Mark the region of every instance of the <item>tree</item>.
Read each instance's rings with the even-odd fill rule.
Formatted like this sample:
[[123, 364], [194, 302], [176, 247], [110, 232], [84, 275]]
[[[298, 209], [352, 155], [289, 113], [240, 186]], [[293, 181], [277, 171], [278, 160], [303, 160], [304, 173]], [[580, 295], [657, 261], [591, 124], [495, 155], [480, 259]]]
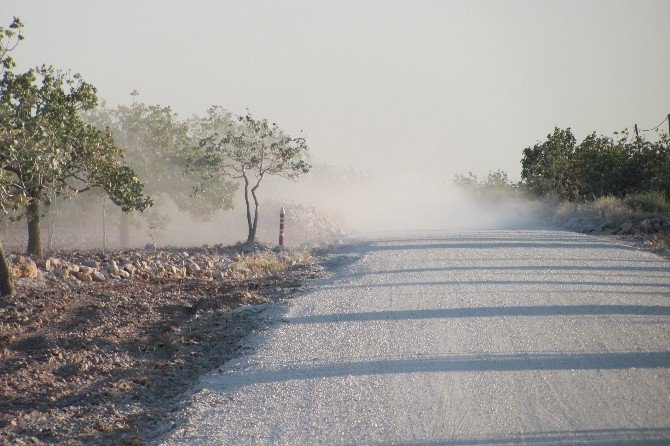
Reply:
[[[0, 75], [4, 76], [5, 70], [10, 70], [15, 66], [15, 62], [9, 53], [13, 50], [24, 37], [21, 32], [23, 25], [18, 17], [14, 17], [12, 23], [6, 28], [0, 26]], [[12, 281], [12, 274], [7, 261], [2, 244], [2, 240], [0, 240], [0, 297], [11, 295], [15, 292]], [[10, 196], [9, 191], [2, 180], [3, 172], [4, 171], [0, 170], [0, 217], [6, 213], [6, 208], [10, 206], [15, 208], [20, 206], [19, 196]], [[0, 145], [13, 138], [13, 134], [6, 128], [0, 126]]]
[[295, 179], [310, 170], [311, 166], [307, 163], [308, 147], [304, 138], [300, 137], [294, 138], [288, 135], [274, 123], [270, 124], [267, 120], [256, 120], [249, 114], [235, 118], [220, 107], [212, 107], [201, 121], [202, 128], [209, 130], [209, 135], [200, 139], [189, 164], [190, 171], [199, 172], [202, 177], [201, 190], [206, 190], [210, 183], [223, 176], [228, 176], [242, 182], [244, 186], [244, 196], [248, 229], [247, 244], [255, 242], [258, 224], [259, 208], [258, 190], [263, 179], [267, 176], [276, 176], [288, 179]]
[[[196, 216], [207, 219], [217, 210], [231, 208], [236, 185], [222, 177], [210, 183], [207, 189], [194, 196], [193, 192], [199, 183], [199, 176], [185, 173], [188, 156], [188, 148], [194, 144], [195, 132], [202, 132], [201, 128], [197, 125], [193, 128], [189, 125], [198, 121], [182, 121], [170, 107], [145, 104], [137, 100], [138, 94], [135, 90], [131, 94], [133, 101], [131, 105], [120, 105], [113, 109], [99, 107], [85, 115], [85, 119], [99, 128], [110, 127], [113, 131], [115, 143], [124, 150], [126, 163], [137, 173], [140, 178], [146, 179], [145, 188], [146, 193], [153, 197], [159, 206], [163, 200], [169, 199], [174, 202], [180, 210], [187, 211]], [[129, 243], [130, 221], [124, 213], [119, 227], [121, 246], [126, 247]], [[166, 224], [169, 220], [168, 216], [157, 212], [146, 216], [153, 235], [157, 230], [157, 221]]]
[[0, 26], [0, 75], [4, 75], [5, 70], [10, 70], [16, 66], [14, 59], [9, 53], [15, 49], [19, 42], [24, 39], [22, 32], [23, 24], [18, 17], [13, 17], [12, 21], [7, 28]]
[[628, 151], [628, 159], [624, 166], [625, 168], [625, 174], [629, 181], [627, 192], [633, 194], [654, 191], [663, 191], [669, 199], [670, 197], [670, 156], [670, 152], [668, 144], [669, 140], [667, 135], [660, 135], [660, 139], [654, 142], [645, 139], [641, 137], [637, 137], [627, 145]]
[[572, 158], [576, 180], [576, 185], [579, 190], [580, 197], [586, 197], [595, 198], [608, 195], [623, 197], [633, 178], [629, 178], [626, 171], [626, 166], [629, 156], [626, 144], [628, 134], [624, 131], [618, 139], [602, 136], [597, 136], [595, 132], [589, 135], [576, 147]]
[[523, 150], [522, 167], [521, 177], [529, 192], [541, 196], [552, 192], [557, 194], [563, 199], [574, 199], [577, 192], [571, 162], [571, 158], [575, 148], [576, 140], [569, 128], [564, 130], [555, 127], [554, 133], [547, 135], [546, 141], [534, 145]]
[[562, 200], [582, 200], [588, 198], [594, 199], [610, 195], [623, 198], [630, 194], [642, 194], [654, 191], [661, 191], [670, 199], [670, 137], [666, 134], [661, 133], [656, 141], [650, 141], [636, 134], [632, 139], [627, 130], [616, 132], [614, 137], [598, 136], [595, 132], [589, 135], [578, 145], [570, 129], [563, 130], [556, 128], [553, 134], [547, 135], [547, 140], [523, 151], [522, 168], [522, 177], [525, 187], [532, 193], [540, 196], [554, 191]]
[[83, 121], [80, 112], [94, 108], [97, 103], [96, 90], [78, 75], [71, 76], [52, 67], [43, 66], [18, 75], [6, 71], [0, 83], [0, 108], [4, 111], [0, 117], [0, 125], [13, 133], [13, 137], [0, 142], [0, 168], [5, 172], [4, 181], [11, 195], [22, 195], [26, 197], [24, 208], [28, 223], [28, 244], [27, 253], [43, 256], [40, 229], [40, 204], [47, 204], [57, 196], [71, 197], [95, 187], [103, 188], [111, 200], [126, 212], [136, 209], [143, 210], [152, 205], [152, 200], [143, 195], [143, 186], [132, 169], [120, 161], [124, 152], [114, 144], [111, 132], [99, 130]]
[[666, 199], [670, 201], [670, 133], [665, 133], [660, 136], [660, 140], [656, 142], [654, 146], [658, 154], [657, 163], [654, 167], [654, 173], [652, 176], [651, 185], [651, 189], [665, 192]]
[[[10, 193], [9, 183], [5, 179], [6, 175], [0, 169], [0, 220], [11, 212], [20, 208], [25, 202], [23, 195]], [[5, 255], [1, 239], [0, 241], [0, 297], [14, 295], [15, 291], [12, 281], [12, 273]], [[0, 127], [0, 143], [13, 137], [12, 133], [4, 128]]]

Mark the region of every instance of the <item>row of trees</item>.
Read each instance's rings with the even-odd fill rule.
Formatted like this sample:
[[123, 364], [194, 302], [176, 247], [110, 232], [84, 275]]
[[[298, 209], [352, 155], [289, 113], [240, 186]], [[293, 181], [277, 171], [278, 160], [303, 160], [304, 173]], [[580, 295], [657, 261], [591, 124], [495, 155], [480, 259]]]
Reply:
[[659, 133], [657, 141], [650, 141], [638, 134], [631, 136], [627, 130], [615, 133], [614, 138], [591, 133], [578, 144], [570, 128], [564, 129], [556, 128], [545, 140], [523, 150], [521, 181], [512, 182], [505, 171], [497, 170], [489, 173], [487, 177], [481, 180], [471, 172], [466, 175], [458, 174], [454, 179], [455, 184], [480, 199], [496, 201], [513, 196], [527, 195], [541, 197], [552, 194], [565, 201], [579, 201], [609, 196], [623, 198], [643, 194], [655, 193], [670, 201], [670, 139], [667, 133]]
[[21, 40], [21, 22], [16, 18], [3, 34], [1, 43], [5, 59], [0, 86], [0, 125], [3, 137], [0, 141], [0, 187], [4, 195], [0, 198], [4, 212], [11, 211], [13, 218], [25, 217], [28, 223], [28, 254], [43, 255], [40, 226], [43, 207], [58, 197], [70, 198], [96, 187], [104, 190], [110, 199], [125, 211], [144, 210], [153, 203], [143, 192], [143, 186], [132, 169], [121, 161], [124, 152], [115, 142], [110, 129], [100, 129], [84, 121], [81, 113], [94, 109], [98, 102], [95, 88], [77, 75], [71, 75], [49, 66], [34, 68], [22, 73], [14, 73], [15, 63], [8, 54], [15, 46], [11, 39]]
[[[138, 101], [138, 92], [132, 92], [132, 105], [120, 105], [115, 108], [109, 108], [104, 104], [85, 114], [84, 119], [98, 128], [109, 128], [113, 134], [115, 142], [124, 149], [124, 160], [144, 182], [144, 191], [151, 196], [155, 205], [152, 210], [142, 214], [150, 227], [169, 221], [169, 216], [161, 213], [162, 205], [168, 200], [176, 203], [179, 209], [206, 219], [219, 209], [230, 209], [233, 205], [233, 196], [237, 185], [222, 178], [209, 182], [206, 191], [199, 187], [203, 178], [196, 173], [185, 172], [189, 157], [194, 156], [194, 149], [199, 139], [208, 136], [201, 133], [201, 127], [196, 124], [201, 120], [194, 117], [189, 121], [181, 120], [171, 108], [158, 105], [148, 105]], [[127, 248], [130, 244], [130, 215], [124, 211], [120, 216], [119, 233], [120, 246]]]
[[621, 198], [631, 194], [661, 191], [670, 199], [670, 162], [669, 135], [662, 133], [657, 141], [650, 141], [637, 134], [633, 136], [626, 130], [609, 137], [591, 133], [578, 144], [570, 129], [556, 129], [543, 141], [523, 150], [521, 178], [523, 187], [536, 196], [543, 196], [550, 193], [556, 193], [561, 199], [571, 201], [596, 198], [604, 196], [615, 196]]
[[[25, 217], [28, 224], [28, 254], [43, 256], [40, 220], [54, 200], [73, 197], [90, 190], [101, 190], [123, 213], [120, 235], [127, 238], [127, 213], [134, 211], [142, 212], [161, 200], [171, 199], [182, 209], [203, 217], [233, 206], [233, 195], [238, 186], [236, 180], [242, 183], [247, 211], [248, 243], [255, 242], [259, 211], [258, 190], [263, 179], [270, 175], [293, 178], [309, 171], [308, 148], [304, 137], [293, 138], [273, 123], [250, 116], [235, 116], [220, 107], [212, 107], [205, 116], [182, 120], [168, 107], [140, 103], [134, 91], [132, 104], [109, 108], [103, 104], [99, 106], [96, 89], [77, 75], [72, 75], [48, 66], [31, 69], [23, 73], [14, 73], [15, 65], [10, 53], [23, 38], [21, 21], [16, 18], [7, 28], [0, 28], [0, 51], [2, 75], [0, 82], [0, 216], [7, 215], [14, 220]], [[12, 293], [7, 264], [0, 244], [0, 295]]]
[[[248, 231], [246, 243], [253, 243], [256, 238], [259, 215], [259, 201], [258, 190], [263, 179], [269, 175], [293, 179], [309, 171], [311, 166], [307, 163], [308, 148], [304, 137], [290, 137], [274, 123], [255, 119], [250, 115], [236, 116], [219, 106], [212, 106], [204, 116], [194, 116], [187, 120], [180, 120], [170, 107], [145, 104], [137, 101], [138, 92], [132, 92], [133, 102], [130, 106], [122, 105], [112, 109], [103, 106], [84, 116], [90, 123], [113, 130], [116, 142], [125, 149], [125, 160], [145, 182], [145, 190], [158, 205], [170, 199], [181, 210], [203, 219], [208, 219], [218, 210], [232, 209], [233, 199], [239, 185], [243, 186]], [[127, 246], [129, 225], [127, 214], [123, 213], [120, 226], [121, 246]], [[149, 226], [155, 220], [168, 221], [170, 216], [149, 214]]]
[[498, 169], [495, 171], [490, 171], [485, 179], [480, 179], [472, 172], [468, 172], [467, 175], [461, 174], [456, 174], [453, 181], [456, 186], [467, 192], [477, 200], [482, 202], [499, 203], [509, 198], [518, 196], [523, 194], [523, 188], [521, 184], [510, 180], [507, 172]]

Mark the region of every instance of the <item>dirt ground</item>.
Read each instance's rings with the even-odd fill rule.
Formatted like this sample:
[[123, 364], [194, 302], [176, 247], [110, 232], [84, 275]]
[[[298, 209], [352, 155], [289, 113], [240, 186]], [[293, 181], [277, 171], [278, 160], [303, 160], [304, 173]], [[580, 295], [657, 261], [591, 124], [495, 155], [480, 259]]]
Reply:
[[[292, 296], [310, 287], [308, 279], [321, 276], [326, 256], [297, 255], [300, 260], [278, 264], [280, 257], [267, 251], [260, 255], [248, 253], [228, 266], [228, 274], [217, 279], [200, 273], [184, 278], [138, 276], [132, 279], [85, 283], [75, 280], [57, 280], [47, 271], [39, 279], [18, 279], [16, 297], [0, 299], [0, 445], [32, 445], [47, 444], [70, 445], [140, 445], [171, 430], [174, 424], [174, 414], [183, 398], [202, 375], [217, 368], [241, 352], [246, 335], [265, 326], [258, 314], [264, 304]], [[615, 236], [619, 239], [669, 258], [670, 232], [642, 236]], [[72, 261], [83, 258], [81, 253], [59, 253], [62, 258]], [[253, 265], [264, 271], [253, 273]], [[232, 256], [234, 249], [228, 247], [227, 255]]]
[[254, 306], [232, 312], [235, 308], [275, 301], [297, 293], [306, 287], [306, 279], [318, 277], [322, 272], [318, 262], [313, 258], [284, 270], [258, 277], [216, 280], [209, 278], [164, 278], [119, 280], [73, 286], [61, 282], [30, 279], [17, 281], [17, 296], [0, 300], [0, 445], [50, 444], [69, 445], [112, 444], [138, 445], [171, 429], [173, 412], [180, 398], [203, 374], [216, 368], [240, 352], [244, 335], [263, 327]]

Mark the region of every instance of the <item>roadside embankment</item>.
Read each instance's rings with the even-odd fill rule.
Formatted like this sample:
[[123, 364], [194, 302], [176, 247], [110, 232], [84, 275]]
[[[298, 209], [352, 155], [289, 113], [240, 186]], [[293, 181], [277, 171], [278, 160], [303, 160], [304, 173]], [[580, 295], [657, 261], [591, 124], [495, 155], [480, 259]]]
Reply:
[[204, 374], [236, 355], [245, 335], [262, 326], [256, 305], [277, 300], [303, 289], [306, 279], [318, 276], [321, 270], [317, 259], [305, 251], [287, 250], [276, 252], [263, 245], [249, 247], [205, 247], [196, 249], [68, 252], [56, 252], [43, 260], [14, 255], [10, 256], [17, 286], [17, 295], [0, 301], [0, 444], [14, 445], [43, 444], [75, 445], [92, 444], [142, 444], [149, 433], [170, 429], [170, 412], [181, 396]]
[[541, 220], [545, 224], [564, 228], [572, 231], [596, 235], [611, 235], [651, 251], [659, 255], [670, 258], [670, 214], [662, 212], [651, 212], [638, 209], [632, 209], [621, 200], [613, 197], [604, 197], [595, 200], [581, 203], [573, 203], [567, 202], [555, 203], [545, 200], [542, 204]]

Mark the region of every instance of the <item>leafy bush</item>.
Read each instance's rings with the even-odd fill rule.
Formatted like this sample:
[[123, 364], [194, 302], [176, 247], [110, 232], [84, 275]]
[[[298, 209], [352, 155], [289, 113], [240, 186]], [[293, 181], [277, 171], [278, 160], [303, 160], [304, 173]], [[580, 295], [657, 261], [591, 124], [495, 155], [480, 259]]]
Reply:
[[554, 133], [547, 135], [546, 141], [534, 145], [523, 150], [521, 178], [526, 189], [531, 193], [537, 196], [543, 196], [549, 193], [554, 193], [564, 200], [573, 200], [577, 192], [576, 179], [574, 178], [573, 157], [575, 150], [576, 140], [572, 133], [570, 128], [563, 130], [555, 128]]
[[621, 199], [613, 196], [607, 196], [596, 199], [593, 203], [593, 208], [598, 219], [602, 221], [609, 220], [618, 225], [619, 225], [628, 220], [631, 216], [630, 210]]
[[558, 195], [562, 200], [579, 201], [609, 196], [622, 198], [630, 194], [642, 194], [654, 190], [661, 191], [670, 199], [670, 135], [661, 134], [656, 142], [648, 141], [642, 136], [631, 137], [626, 130], [619, 133], [615, 133], [615, 137], [599, 136], [594, 132], [578, 144], [570, 129], [563, 130], [556, 128], [553, 133], [548, 135], [545, 141], [524, 149], [522, 160], [522, 186], [533, 195], [542, 197], [550, 193]]
[[510, 181], [506, 172], [499, 169], [498, 170], [489, 172], [485, 180], [479, 180], [477, 176], [469, 171], [467, 175], [459, 174], [455, 175], [453, 182], [458, 187], [480, 201], [491, 202], [496, 202], [513, 197], [518, 197], [521, 192], [518, 184]]
[[646, 212], [659, 212], [670, 213], [670, 203], [663, 192], [659, 191], [653, 191], [644, 193], [628, 194], [624, 199], [624, 203], [632, 209], [634, 210]]

